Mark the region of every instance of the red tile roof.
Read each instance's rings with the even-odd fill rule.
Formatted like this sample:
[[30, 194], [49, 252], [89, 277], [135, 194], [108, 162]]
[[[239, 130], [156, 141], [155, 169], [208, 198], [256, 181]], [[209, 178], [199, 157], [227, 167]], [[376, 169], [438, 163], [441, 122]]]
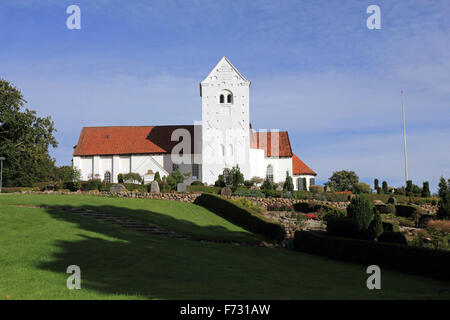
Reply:
[[294, 154], [292, 154], [292, 161], [293, 175], [307, 174], [312, 175], [318, 175], [310, 168], [299, 158]]
[[[170, 153], [172, 149], [180, 141], [171, 141], [171, 136], [173, 131], [180, 128], [188, 130], [193, 138], [194, 134], [194, 125], [180, 126], [121, 126], [99, 127], [83, 127], [76, 147], [73, 154], [75, 156], [104, 155], [137, 154], [161, 154]], [[195, 139], [191, 139], [191, 150], [194, 151], [193, 144]]]
[[[250, 148], [259, 149], [264, 149], [265, 157], [291, 157], [293, 153], [291, 147], [288, 132], [284, 131], [276, 132], [255, 132], [250, 128]], [[275, 146], [278, 142], [278, 148]], [[274, 144], [272, 148], [272, 143]]]

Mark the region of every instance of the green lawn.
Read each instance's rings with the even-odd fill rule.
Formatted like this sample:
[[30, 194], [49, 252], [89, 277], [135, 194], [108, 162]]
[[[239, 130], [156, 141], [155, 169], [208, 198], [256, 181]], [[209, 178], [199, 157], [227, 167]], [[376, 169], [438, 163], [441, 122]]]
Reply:
[[[382, 270], [382, 290], [369, 291], [366, 287], [365, 266], [337, 262], [319, 257], [286, 250], [172, 239], [138, 233], [102, 222], [53, 209], [14, 207], [9, 204], [94, 206], [135, 215], [174, 230], [212, 237], [215, 232], [221, 240], [236, 234], [250, 238], [254, 236], [230, 224], [206, 210], [196, 206], [174, 202], [140, 199], [122, 199], [81, 196], [33, 195], [0, 195], [0, 299], [303, 299], [426, 298], [450, 298], [449, 294], [438, 293], [439, 289], [450, 287], [449, 283]], [[70, 290], [66, 288], [66, 267], [73, 264], [81, 266], [82, 290]]]

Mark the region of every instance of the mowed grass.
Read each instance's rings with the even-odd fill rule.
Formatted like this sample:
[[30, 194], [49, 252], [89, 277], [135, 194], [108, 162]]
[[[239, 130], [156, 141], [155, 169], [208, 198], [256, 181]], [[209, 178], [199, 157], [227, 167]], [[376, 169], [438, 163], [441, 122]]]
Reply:
[[[15, 207], [10, 204], [49, 205], [63, 205], [82, 206], [86, 201], [90, 207], [98, 203], [102, 208], [107, 200], [109, 207], [122, 206], [147, 206], [150, 215], [156, 212], [164, 216], [162, 207], [167, 207], [170, 212], [170, 225], [180, 230], [186, 230], [185, 220], [198, 226], [190, 230], [228, 227], [220, 218], [218, 227], [208, 222], [191, 222], [186, 214], [182, 219], [175, 213], [180, 207], [187, 206], [184, 211], [197, 218], [195, 212], [204, 208], [173, 202], [162, 204], [158, 201], [130, 199], [124, 202], [111, 198], [44, 195], [0, 195], [0, 299], [397, 299], [407, 299], [450, 298], [449, 293], [439, 293], [440, 289], [450, 287], [449, 283], [382, 270], [382, 290], [367, 290], [365, 266], [343, 263], [319, 257], [286, 250], [172, 239], [139, 233], [106, 223], [50, 208]], [[81, 290], [69, 290], [66, 286], [67, 277], [66, 270], [69, 265], [78, 265], [81, 269]], [[230, 229], [226, 232], [242, 233], [240, 228]], [[176, 226], [177, 221], [183, 226]]]
[[199, 239], [210, 240], [223, 240], [247, 242], [259, 242], [262, 238], [233, 224], [204, 208], [193, 204], [171, 201], [134, 198], [135, 199], [126, 198], [93, 196], [85, 195], [54, 195], [50, 194], [32, 195], [15, 195], [5, 195], [0, 199], [1, 203], [14, 205], [15, 204], [25, 204], [35, 206], [48, 205], [90, 209], [99, 212], [107, 212], [116, 215], [129, 217], [149, 224], [154, 225]]

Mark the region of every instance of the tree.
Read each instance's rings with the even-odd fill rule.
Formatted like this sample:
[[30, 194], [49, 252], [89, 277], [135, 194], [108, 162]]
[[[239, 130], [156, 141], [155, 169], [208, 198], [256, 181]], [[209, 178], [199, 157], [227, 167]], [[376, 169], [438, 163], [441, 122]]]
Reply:
[[369, 184], [363, 182], [359, 182], [359, 183], [354, 184], [352, 188], [352, 192], [356, 194], [369, 193], [370, 193], [371, 189]]
[[5, 80], [0, 79], [0, 155], [6, 158], [3, 169], [3, 184], [6, 186], [32, 186], [34, 182], [51, 181], [55, 179], [55, 160], [50, 157], [48, 150], [49, 146], [56, 148], [58, 144], [53, 134], [55, 133], [54, 123], [50, 117], [37, 117], [36, 111], [26, 108], [23, 110], [26, 102], [23, 97], [22, 92]]
[[383, 232], [384, 231], [382, 223], [381, 215], [377, 213], [378, 214], [375, 214], [373, 219], [369, 226], [368, 230], [370, 235], [371, 239], [377, 239]]
[[374, 179], [374, 191], [375, 189], [377, 193], [380, 194], [379, 180], [378, 179]]
[[181, 174], [179, 170], [178, 169], [174, 169], [171, 174], [168, 175], [164, 181], [166, 183], [169, 188], [169, 190], [176, 190], [177, 188], [178, 183], [181, 183], [185, 181], [190, 175], [190, 173], [187, 173]]
[[382, 184], [382, 193], [387, 194], [389, 193], [388, 185], [386, 181], [383, 181]]
[[286, 173], [286, 178], [283, 187], [283, 189], [287, 191], [291, 191], [291, 193], [294, 189], [294, 186], [292, 177], [289, 174], [289, 172]]
[[265, 191], [269, 191], [274, 189], [274, 185], [272, 181], [268, 178], [266, 177], [262, 185], [262, 189]]
[[354, 171], [350, 171], [343, 170], [339, 171], [333, 172], [333, 175], [329, 178], [329, 182], [328, 182], [324, 185], [328, 185], [331, 188], [337, 191], [347, 191], [352, 189], [353, 185], [354, 185], [359, 182], [359, 178]]
[[222, 187], [222, 188], [226, 186], [225, 180], [223, 175], [219, 175], [218, 178], [218, 180], [216, 180], [214, 185], [217, 187]]
[[437, 215], [439, 219], [446, 219], [446, 220], [450, 219], [450, 196], [449, 185], [446, 180], [442, 177], [441, 176], [440, 180], [438, 193], [440, 198], [438, 206], [438, 210]]
[[250, 181], [255, 185], [257, 185], [257, 186], [263, 183], [264, 179], [260, 177], [255, 177], [257, 176], [253, 177], [252, 177]]
[[421, 196], [424, 197], [430, 197], [431, 195], [429, 186], [429, 182], [424, 180], [423, 185]]
[[159, 171], [157, 171], [154, 176], [154, 180], [158, 182], [159, 184], [161, 181], [161, 179]]
[[406, 183], [406, 196], [407, 196], [411, 197], [413, 194], [413, 187], [412, 180], [407, 180]]
[[229, 173], [229, 178], [231, 187], [233, 191], [236, 191], [238, 187], [242, 185], [244, 182], [244, 175], [242, 174], [238, 165], [237, 164], [234, 168], [233, 166]]
[[371, 223], [374, 218], [374, 214], [373, 205], [370, 201], [363, 196], [359, 195], [353, 198], [347, 208], [347, 216], [355, 222], [357, 226], [358, 230], [362, 231], [367, 230]]
[[438, 186], [439, 188], [438, 194], [440, 199], [442, 199], [446, 197], [449, 191], [447, 182], [445, 178], [441, 176], [440, 181]]
[[78, 169], [72, 166], [62, 166], [55, 168], [55, 178], [56, 180], [64, 183], [65, 182], [72, 182], [79, 181], [81, 177], [81, 171]]

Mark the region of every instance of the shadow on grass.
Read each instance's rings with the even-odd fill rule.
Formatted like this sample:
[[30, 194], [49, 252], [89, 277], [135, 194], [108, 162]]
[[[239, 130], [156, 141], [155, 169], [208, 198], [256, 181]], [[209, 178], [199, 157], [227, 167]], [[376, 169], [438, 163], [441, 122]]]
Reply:
[[[171, 239], [163, 236], [156, 236], [133, 231], [88, 217], [84, 217], [55, 208], [45, 208], [53, 218], [73, 223], [80, 229], [98, 234], [79, 234], [80, 240], [68, 241], [62, 240], [56, 241], [57, 250], [51, 262], [41, 264], [37, 267], [46, 270], [60, 270], [63, 274], [69, 265], [78, 265], [81, 269], [82, 289], [94, 290], [104, 294], [113, 294], [136, 295], [151, 299], [200, 299], [232, 298], [234, 290], [238, 290], [242, 280], [249, 276], [234, 267], [234, 260], [245, 259], [245, 254], [241, 250], [260, 250], [260, 248], [235, 247], [228, 244], [205, 243], [186, 240]], [[143, 210], [134, 210], [118, 207], [106, 206], [82, 206], [95, 211], [113, 213], [119, 210], [129, 217], [145, 214], [152, 214], [154, 220], [165, 226], [175, 226], [181, 223], [184, 229], [192, 230], [199, 234], [220, 234], [221, 238], [240, 232], [232, 232], [220, 226], [201, 227], [184, 220], [179, 220], [169, 216]]]

